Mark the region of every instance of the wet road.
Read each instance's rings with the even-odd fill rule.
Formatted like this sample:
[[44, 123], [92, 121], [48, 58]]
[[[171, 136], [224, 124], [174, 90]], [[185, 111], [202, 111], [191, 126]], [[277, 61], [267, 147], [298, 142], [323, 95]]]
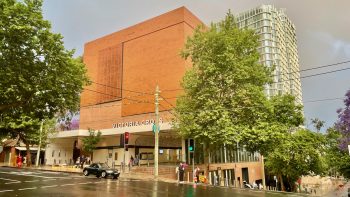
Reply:
[[268, 192], [253, 190], [243, 190], [238, 189], [214, 187], [201, 185], [195, 185], [179, 184], [130, 179], [122, 179], [118, 180], [106, 179], [99, 179], [93, 176], [85, 177], [78, 174], [63, 173], [9, 168], [0, 168], [0, 196], [7, 196], [11, 197], [18, 196], [50, 196], [57, 197], [61, 196], [76, 197], [87, 197], [98, 196], [105, 197], [109, 196], [128, 197], [138, 196], [143, 197], [162, 197], [166, 196], [173, 197], [178, 197], [183, 196], [192, 197], [196, 196], [203, 197], [209, 196], [220, 197], [232, 196], [247, 197], [261, 197], [270, 196], [274, 197], [287, 196], [300, 196], [296, 194], [291, 194]]

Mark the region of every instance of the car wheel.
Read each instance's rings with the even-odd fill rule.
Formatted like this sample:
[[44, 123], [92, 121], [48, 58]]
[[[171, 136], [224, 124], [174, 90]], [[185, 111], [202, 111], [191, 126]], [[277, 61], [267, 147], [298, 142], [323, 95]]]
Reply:
[[106, 178], [107, 176], [107, 174], [104, 170], [101, 174], [101, 175], [102, 178]]
[[118, 176], [113, 176], [113, 179], [118, 179]]
[[83, 172], [84, 176], [88, 176], [89, 174], [88, 170], [84, 170]]

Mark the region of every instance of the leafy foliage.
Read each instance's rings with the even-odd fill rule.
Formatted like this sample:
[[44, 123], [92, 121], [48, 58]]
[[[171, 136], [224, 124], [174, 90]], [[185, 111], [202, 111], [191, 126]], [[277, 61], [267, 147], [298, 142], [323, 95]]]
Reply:
[[0, 93], [0, 110], [1, 114], [7, 121], [10, 119], [22, 119], [21, 116], [42, 119], [45, 117], [51, 118], [58, 112], [64, 113], [67, 109], [76, 110], [79, 106], [79, 95], [84, 85], [88, 83], [88, 79], [86, 75], [86, 70], [80, 58], [76, 59], [72, 58], [74, 51], [68, 51], [64, 48], [61, 34], [56, 34], [51, 32], [51, 26], [49, 22], [43, 19], [41, 7], [43, 5], [41, 0], [34, 1], [30, 0], [19, 1], [13, 0], [0, 0]]
[[56, 122], [55, 118], [51, 119], [43, 120], [43, 128], [41, 133], [40, 134], [40, 129], [36, 130], [29, 134], [28, 138], [30, 142], [30, 144], [39, 144], [39, 141], [41, 137], [41, 146], [44, 147], [45, 147], [47, 143], [49, 143], [50, 136], [55, 134], [57, 131], [55, 126]]
[[323, 150], [325, 139], [322, 134], [313, 132], [305, 129], [300, 129], [294, 133], [286, 136], [281, 142], [269, 155], [265, 164], [271, 173], [284, 175], [286, 177], [288, 182], [292, 185], [299, 177], [303, 175], [316, 174], [320, 174], [324, 172], [326, 166], [325, 165], [323, 157], [324, 150]]
[[74, 51], [69, 51], [64, 48], [61, 34], [51, 33], [51, 26], [49, 22], [43, 19], [42, 12], [42, 0], [25, 0], [21, 1], [13, 0], [0, 0], [0, 100], [0, 129], [1, 135], [12, 137], [19, 137], [27, 146], [28, 165], [30, 162], [29, 143], [35, 143], [35, 137], [39, 130], [41, 120], [50, 119], [59, 113], [65, 113], [67, 110], [76, 111], [79, 106], [80, 94], [84, 85], [89, 84], [85, 68], [81, 58], [73, 58]]
[[252, 128], [259, 123], [268, 119], [268, 101], [264, 93], [264, 85], [271, 82], [271, 73], [272, 69], [258, 63], [259, 55], [257, 48], [259, 44], [258, 37], [253, 31], [245, 29], [239, 29], [232, 14], [228, 13], [224, 21], [212, 25], [207, 30], [202, 27], [196, 29], [193, 36], [187, 40], [185, 48], [182, 52], [182, 56], [186, 59], [190, 57], [193, 67], [187, 71], [183, 79], [182, 83], [185, 93], [182, 97], [177, 100], [176, 111], [176, 122], [175, 126], [181, 135], [194, 138], [198, 141], [209, 145], [224, 144], [230, 145], [242, 139], [241, 134]]
[[347, 150], [343, 150], [339, 149], [339, 139], [341, 138], [342, 134], [337, 129], [333, 128], [329, 128], [326, 133], [325, 137], [327, 140], [325, 153], [325, 159], [330, 176], [331, 175], [338, 175], [340, 174], [347, 178], [350, 178], [350, 158], [349, 153]]
[[279, 147], [280, 144], [296, 129], [304, 122], [302, 110], [302, 105], [295, 103], [295, 97], [291, 95], [277, 95], [272, 97], [269, 101], [269, 105], [268, 118], [263, 121], [259, 122], [250, 129], [246, 130], [242, 135], [242, 142], [246, 145], [246, 149], [253, 151], [259, 151], [263, 155], [268, 156], [268, 153]]
[[95, 132], [95, 130], [89, 128], [88, 130], [89, 132], [89, 136], [82, 139], [83, 143], [82, 147], [83, 151], [90, 153], [92, 153], [94, 149], [95, 149], [97, 144], [98, 144], [101, 139], [101, 132], [99, 131]]
[[320, 130], [324, 125], [325, 121], [321, 121], [320, 119], [316, 118], [312, 119], [311, 120], [312, 125], [313, 124], [317, 131], [318, 132], [320, 132]]
[[346, 93], [344, 101], [345, 107], [342, 109], [337, 110], [338, 115], [338, 119], [335, 125], [336, 129], [341, 133], [341, 136], [339, 145], [340, 149], [344, 151], [348, 149], [348, 144], [350, 144], [350, 90]]
[[[304, 120], [302, 110], [302, 105], [296, 103], [294, 97], [290, 95], [282, 95], [274, 96], [268, 99], [264, 92], [264, 86], [271, 82], [272, 68], [258, 63], [259, 55], [257, 48], [259, 44], [258, 36], [253, 31], [246, 29], [239, 29], [232, 14], [228, 13], [225, 19], [221, 22], [213, 24], [208, 28], [199, 27], [187, 41], [185, 48], [182, 52], [182, 57], [191, 59], [193, 67], [186, 72], [182, 82], [184, 93], [177, 101], [175, 110], [176, 117], [174, 126], [182, 136], [193, 138], [207, 146], [213, 148], [226, 144], [226, 146], [236, 146], [237, 141], [249, 151], [257, 151], [268, 157], [270, 171], [289, 177], [292, 181], [301, 175], [309, 173], [311, 169], [315, 172], [322, 172], [323, 166], [318, 148], [322, 142], [322, 136], [306, 130], [297, 131]], [[302, 162], [301, 167], [296, 164]], [[282, 168], [287, 164], [287, 168]]]

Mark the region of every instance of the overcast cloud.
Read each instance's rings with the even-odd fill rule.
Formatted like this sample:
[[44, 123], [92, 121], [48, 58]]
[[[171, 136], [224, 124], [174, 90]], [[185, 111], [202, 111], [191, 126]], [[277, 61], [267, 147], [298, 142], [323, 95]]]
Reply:
[[[44, 17], [52, 23], [53, 31], [61, 33], [64, 37], [65, 46], [69, 49], [76, 49], [76, 55], [82, 55], [84, 43], [143, 21], [182, 6], [186, 7], [206, 24], [221, 20], [229, 8], [234, 14], [263, 4], [272, 4], [279, 8], [285, 8], [288, 16], [296, 26], [298, 45], [299, 59], [301, 70], [314, 67], [350, 60], [350, 14], [349, 10], [350, 0], [321, 1], [317, 0], [269, 0], [200, 0], [186, 0], [180, 1], [170, 0], [59, 0], [44, 0]], [[346, 91], [350, 89], [350, 70], [346, 70], [335, 73], [302, 79], [302, 86], [305, 115], [307, 120], [307, 127], [311, 117], [327, 121], [327, 127], [333, 125], [337, 117], [336, 110], [344, 105], [341, 100], [315, 101], [332, 98], [343, 98]], [[350, 68], [350, 63], [300, 73], [304, 76], [345, 68]]]

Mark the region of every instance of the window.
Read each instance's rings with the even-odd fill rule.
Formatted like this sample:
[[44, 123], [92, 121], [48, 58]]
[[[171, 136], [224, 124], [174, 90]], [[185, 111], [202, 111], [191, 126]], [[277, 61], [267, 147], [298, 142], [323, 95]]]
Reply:
[[55, 151], [56, 150], [52, 150], [52, 157], [54, 157]]

